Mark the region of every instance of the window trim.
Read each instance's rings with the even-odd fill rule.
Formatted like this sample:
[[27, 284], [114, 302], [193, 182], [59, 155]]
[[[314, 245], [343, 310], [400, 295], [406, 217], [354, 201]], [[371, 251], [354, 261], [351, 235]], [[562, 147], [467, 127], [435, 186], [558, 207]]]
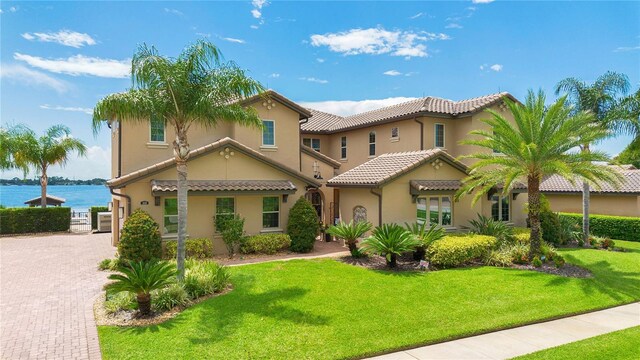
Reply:
[[[453, 196], [448, 194], [427, 194], [420, 196], [416, 199], [416, 221], [424, 220], [417, 217], [417, 208], [419, 199], [424, 199], [426, 208], [425, 213], [425, 217], [424, 221], [426, 222], [427, 226], [431, 226], [430, 215], [429, 203], [431, 198], [438, 198], [438, 221], [437, 226], [445, 228], [454, 228], [454, 205]], [[449, 198], [450, 205], [451, 223], [447, 225], [442, 225], [443, 214], [442, 209], [442, 199], [445, 197]]]
[[161, 141], [152, 139], [152, 124], [154, 117], [152, 116], [149, 122], [149, 143], [152, 144], [166, 144], [166, 123], [160, 119], [158, 120], [162, 121], [163, 127], [163, 140]]
[[[236, 209], [236, 197], [232, 196], [216, 196], [215, 198], [215, 202], [214, 213], [216, 218], [220, 215], [230, 215], [234, 216], [237, 214]], [[233, 201], [233, 213], [218, 213], [218, 199], [232, 199]], [[217, 228], [215, 232], [218, 232]], [[217, 222], [214, 223], [217, 224]]]
[[[268, 231], [273, 230], [280, 229], [281, 223], [281, 205], [280, 196], [263, 196], [262, 198], [263, 202], [262, 207], [262, 213], [263, 217], [262, 222], [262, 231]], [[277, 213], [278, 215], [278, 223], [276, 227], [265, 227], [264, 220], [264, 214], [266, 213], [270, 213], [268, 214]], [[264, 199], [267, 198], [275, 198], [277, 199], [278, 209], [277, 211], [269, 211], [265, 212], [264, 207]]]
[[176, 213], [175, 215], [166, 215], [166, 200], [172, 199], [176, 199], [176, 204], [177, 206], [177, 197], [164, 197], [162, 203], [162, 213], [163, 221], [162, 219], [163, 224], [162, 233], [163, 236], [167, 235], [169, 236], [173, 236], [177, 235], [178, 231], [174, 232], [170, 232], [166, 231], [166, 218], [171, 216], [175, 216], [177, 219], [178, 213], [178, 208], [176, 205]]
[[[341, 155], [341, 160], [346, 160], [347, 158], [347, 136], [342, 136], [340, 140], [341, 141], [340, 145]], [[344, 157], [343, 155], [344, 153]]]
[[[376, 131], [370, 131], [368, 134], [368, 155], [370, 158], [376, 156], [376, 148], [377, 136]], [[373, 134], [374, 141], [372, 143], [371, 140], [371, 135]], [[373, 154], [371, 154], [371, 145], [373, 145]]]
[[[511, 196], [509, 195], [493, 194], [490, 199], [491, 203], [491, 218], [497, 221], [507, 222], [511, 222], [512, 219], [511, 214], [512, 204], [511, 200]], [[503, 199], [506, 198], [507, 200], [508, 205], [507, 214], [508, 219], [506, 221], [502, 220], [503, 214], [503, 206], [502, 199]], [[497, 202], [498, 206], [498, 218], [500, 219], [494, 219], [493, 214], [493, 205], [494, 197], [498, 198]]]
[[[435, 123], [434, 126], [434, 147], [437, 148], [444, 148], [446, 147], [445, 124], [443, 123]], [[437, 143], [437, 129], [438, 125], [441, 125], [442, 127], [442, 146], [438, 146]]]
[[268, 148], [275, 148], [277, 147], [276, 142], [276, 124], [275, 120], [267, 119], [262, 119], [263, 124], [263, 126], [265, 122], [271, 122], [273, 125], [273, 144], [265, 144], [264, 141], [264, 127], [261, 133], [261, 147]]

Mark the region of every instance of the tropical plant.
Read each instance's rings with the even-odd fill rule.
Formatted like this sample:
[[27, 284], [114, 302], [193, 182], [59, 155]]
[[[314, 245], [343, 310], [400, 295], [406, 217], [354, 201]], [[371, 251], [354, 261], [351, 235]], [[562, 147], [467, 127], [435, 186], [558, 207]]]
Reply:
[[203, 261], [187, 260], [187, 269], [184, 281], [184, 287], [189, 296], [194, 299], [202, 296], [211, 294], [224, 290], [229, 283], [230, 274], [227, 268], [213, 261], [207, 260]]
[[575, 113], [571, 107], [567, 105], [565, 95], [547, 107], [545, 104], [546, 98], [541, 90], [537, 95], [530, 90], [523, 105], [508, 98], [503, 99], [514, 119], [512, 123], [500, 113], [491, 110], [487, 110], [491, 117], [482, 121], [489, 126], [489, 130], [474, 130], [469, 133], [480, 137], [461, 141], [462, 144], [478, 146], [490, 150], [462, 156], [466, 158], [478, 159], [470, 167], [470, 175], [464, 179], [462, 188], [455, 194], [457, 199], [476, 190], [473, 199], [473, 204], [500, 183], [503, 187], [503, 194], [507, 195], [516, 183], [527, 183], [528, 199], [528, 212], [530, 223], [530, 260], [539, 254], [541, 242], [540, 213], [540, 184], [544, 176], [558, 174], [573, 183], [578, 179], [594, 183], [603, 182], [619, 183], [621, 175], [607, 166], [598, 165], [593, 161], [607, 161], [607, 155], [599, 151], [583, 152], [571, 151], [582, 144], [594, 142], [606, 136], [606, 131], [600, 127], [590, 126], [593, 122], [593, 114], [583, 111]]
[[300, 197], [290, 210], [287, 229], [287, 233], [291, 239], [291, 243], [290, 248], [292, 251], [304, 253], [312, 251], [320, 226], [318, 220], [316, 211], [308, 200], [303, 197]]
[[176, 272], [175, 267], [170, 262], [140, 261], [130, 261], [126, 266], [122, 266], [117, 269], [119, 273], [110, 275], [108, 278], [115, 281], [107, 286], [108, 290], [115, 293], [125, 291], [135, 294], [138, 305], [138, 309], [141, 315], [149, 315], [151, 308], [151, 293], [152, 291], [161, 289], [173, 283]]
[[484, 216], [480, 214], [477, 214], [478, 218], [470, 220], [469, 222], [471, 226], [471, 231], [477, 234], [484, 235], [495, 236], [499, 243], [508, 242], [512, 242], [514, 235], [513, 231], [513, 227], [505, 222], [492, 219], [494, 218]]
[[627, 147], [614, 158], [615, 163], [620, 164], [630, 164], [639, 169], [640, 169], [640, 136], [632, 140], [632, 142], [627, 145]]
[[244, 71], [232, 62], [224, 62], [221, 53], [217, 47], [208, 41], [201, 40], [189, 46], [176, 58], [159, 55], [155, 47], [150, 47], [145, 44], [141, 45], [133, 56], [131, 73], [134, 86], [128, 91], [109, 95], [98, 102], [93, 113], [93, 126], [95, 133], [99, 130], [104, 120], [115, 121], [147, 123], [151, 121], [152, 117], [161, 119], [173, 128], [176, 138], [173, 143], [177, 172], [178, 228], [177, 240], [178, 244], [177, 255], [178, 278], [182, 279], [184, 275], [185, 245], [187, 230], [187, 162], [190, 152], [188, 133], [194, 124], [204, 128], [213, 128], [221, 121], [231, 122], [246, 126], [261, 128], [263, 123], [253, 107], [245, 107], [238, 101], [264, 91], [262, 85], [246, 75]]
[[427, 230], [426, 223], [424, 221], [420, 223], [418, 221], [411, 224], [405, 222], [405, 227], [414, 237], [420, 244], [415, 248], [414, 255], [414, 260], [424, 260], [428, 247], [434, 242], [441, 239], [445, 236], [446, 232], [444, 228], [438, 226], [438, 224], [432, 224]]
[[67, 126], [61, 125], [54, 125], [46, 130], [42, 136], [38, 137], [35, 132], [28, 128], [23, 126], [15, 128], [4, 135], [11, 138], [7, 149], [2, 150], [3, 164], [6, 160], [6, 150], [12, 154], [14, 167], [20, 168], [24, 170], [25, 174], [32, 168], [40, 174], [41, 194], [41, 207], [46, 207], [47, 201], [46, 196], [48, 179], [47, 172], [50, 166], [54, 165], [65, 166], [68, 161], [71, 154], [75, 152], [80, 156], [85, 156], [87, 149], [82, 141], [71, 137], [71, 131]]
[[[596, 126], [605, 131], [607, 136], [614, 136], [618, 131], [627, 129], [630, 119], [629, 115], [622, 107], [622, 96], [628, 92], [630, 87], [629, 79], [626, 75], [610, 71], [598, 77], [592, 85], [572, 77], [561, 80], [556, 86], [556, 95], [565, 92], [568, 96], [568, 102], [574, 105], [574, 113], [585, 112], [590, 112], [593, 116], [589, 126]], [[583, 231], [584, 241], [588, 244], [589, 233], [590, 184], [588, 180], [583, 182]], [[590, 145], [599, 139], [592, 139], [584, 138], [578, 146], [584, 154], [590, 152]]]
[[366, 252], [378, 254], [385, 257], [386, 261], [388, 267], [393, 268], [397, 267], [397, 256], [405, 252], [412, 251], [421, 244], [413, 234], [398, 224], [384, 224], [374, 229], [371, 236], [362, 241], [362, 249]]
[[327, 233], [340, 239], [344, 240], [349, 249], [352, 254], [358, 254], [357, 241], [366, 233], [371, 230], [372, 226], [371, 222], [361, 221], [355, 222], [352, 220], [348, 223], [341, 221], [336, 225], [332, 225], [327, 229]]
[[177, 306], [187, 306], [190, 302], [190, 298], [182, 283], [173, 283], [164, 288], [152, 292], [152, 306], [155, 311], [167, 311]]
[[226, 246], [228, 251], [229, 257], [233, 257], [237, 249], [241, 246], [244, 239], [244, 227], [245, 219], [238, 215], [234, 215], [233, 218], [228, 219], [223, 222], [221, 227], [217, 228], [221, 231], [223, 241]]

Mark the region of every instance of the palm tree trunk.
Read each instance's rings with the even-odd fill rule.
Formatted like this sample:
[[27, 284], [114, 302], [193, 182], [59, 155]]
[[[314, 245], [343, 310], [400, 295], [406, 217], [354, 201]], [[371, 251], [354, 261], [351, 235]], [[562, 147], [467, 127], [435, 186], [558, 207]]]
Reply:
[[150, 294], [137, 294], [136, 298], [138, 305], [138, 309], [141, 315], [148, 315], [151, 311], [151, 299]]
[[[583, 182], [582, 200], [583, 200], [582, 206], [583, 214], [583, 239], [584, 243], [588, 246], [590, 244], [589, 240], [590, 234], [589, 212], [590, 204], [590, 187], [587, 182]], [[590, 151], [589, 144], [585, 144], [582, 148], [582, 153], [589, 153]]]
[[184, 266], [185, 260], [185, 246], [187, 231], [187, 215], [188, 211], [187, 194], [187, 161], [189, 153], [189, 146], [186, 138], [186, 134], [180, 131], [176, 131], [177, 134], [176, 141], [174, 141], [174, 149], [176, 158], [178, 179], [177, 180], [178, 221], [177, 256], [176, 254], [177, 266], [177, 278], [181, 281], [184, 277], [185, 270]]
[[390, 260], [388, 262], [388, 266], [391, 268], [396, 268], [397, 266], [397, 255], [392, 253], [391, 255], [390, 253]]
[[541, 236], [540, 211], [540, 194], [539, 190], [540, 182], [540, 178], [536, 175], [528, 176], [528, 212], [531, 229], [530, 236], [530, 245], [529, 258], [532, 259], [540, 254], [541, 250]]
[[348, 241], [347, 243], [349, 251], [352, 253], [357, 250], [357, 240], [350, 240], [352, 241]]
[[47, 190], [48, 178], [46, 172], [46, 167], [43, 167], [41, 176], [40, 180], [41, 188], [41, 206], [42, 208], [46, 208], [47, 204], [47, 197], [46, 199]]

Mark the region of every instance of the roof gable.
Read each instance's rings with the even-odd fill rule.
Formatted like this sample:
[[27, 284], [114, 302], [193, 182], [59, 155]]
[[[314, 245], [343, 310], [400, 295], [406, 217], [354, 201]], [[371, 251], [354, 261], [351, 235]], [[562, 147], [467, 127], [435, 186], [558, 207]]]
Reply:
[[306, 154], [317, 159], [318, 160], [322, 161], [336, 169], [340, 167], [341, 163], [338, 161], [315, 150], [310, 147], [301, 144], [300, 147], [301, 152]]
[[263, 94], [257, 94], [240, 101], [240, 104], [247, 105], [255, 102], [264, 100], [271, 99], [275, 100], [292, 110], [298, 113], [300, 120], [310, 118], [312, 114], [309, 109], [307, 109], [301, 106], [272, 89], [267, 89]]

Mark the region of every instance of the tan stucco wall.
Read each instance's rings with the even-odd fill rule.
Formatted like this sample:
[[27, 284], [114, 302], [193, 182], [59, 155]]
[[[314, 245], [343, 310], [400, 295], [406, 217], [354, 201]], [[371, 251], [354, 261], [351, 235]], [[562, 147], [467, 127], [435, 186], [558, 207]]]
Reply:
[[[375, 195], [371, 194], [370, 189], [360, 188], [340, 188], [340, 216], [342, 221], [347, 222], [353, 220], [353, 211], [356, 206], [363, 206], [367, 211], [367, 220], [375, 226], [379, 225], [378, 218], [378, 199]], [[379, 188], [373, 191], [379, 191]]]
[[[590, 213], [594, 214], [622, 216], [631, 216], [636, 217], [640, 216], [640, 196], [604, 195], [591, 194], [590, 199]], [[576, 194], [558, 195], [544, 194], [549, 201], [552, 210], [558, 212], [582, 213], [582, 194]]]

